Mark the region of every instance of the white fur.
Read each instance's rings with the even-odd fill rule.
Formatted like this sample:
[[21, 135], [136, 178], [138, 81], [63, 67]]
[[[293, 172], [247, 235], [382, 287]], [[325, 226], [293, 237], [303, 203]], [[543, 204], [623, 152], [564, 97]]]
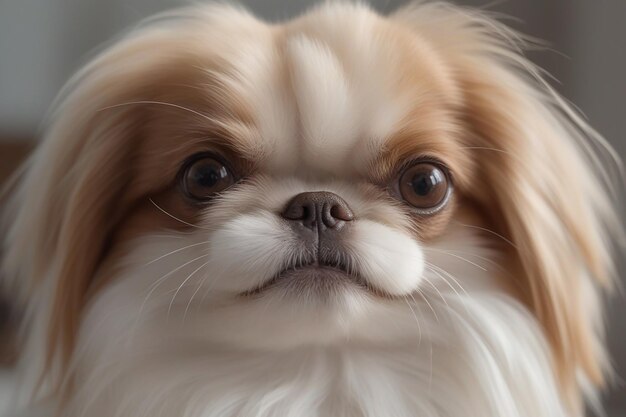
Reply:
[[[391, 90], [391, 79], [402, 62], [374, 36], [360, 36], [376, 27], [378, 18], [362, 6], [325, 6], [311, 13], [315, 38], [299, 34], [288, 38], [283, 69], [270, 41], [273, 29], [244, 13], [212, 7], [191, 12], [190, 27], [202, 22], [210, 36], [192, 36], [190, 42], [226, 50], [217, 56], [237, 70], [215, 75], [218, 93], [243, 95], [259, 130], [246, 150], [264, 173], [225, 192], [211, 208], [203, 212], [198, 226], [186, 232], [156, 231], [124, 244], [125, 257], [112, 268], [99, 269], [95, 278], [107, 282], [85, 307], [70, 364], [75, 389], [61, 413], [67, 417], [568, 417], [555, 375], [549, 344], [535, 316], [506, 287], [507, 269], [485, 235], [453, 219], [441, 237], [426, 244], [416, 238], [403, 211], [388, 199], [371, 197], [381, 189], [358, 179], [385, 148], [388, 136], [407, 115], [410, 101], [424, 98]], [[345, 233], [345, 262], [375, 288], [394, 297], [381, 298], [354, 285], [327, 300], [312, 300], [272, 289], [258, 297], [243, 297], [304, 255], [303, 243], [277, 214], [297, 193], [321, 190], [337, 193], [348, 203], [357, 218]], [[46, 276], [29, 301], [29, 340], [22, 361], [23, 375], [11, 416], [33, 416], [41, 403], [45, 417], [50, 417], [56, 403], [44, 397], [49, 387], [33, 392], [43, 365], [53, 279]], [[9, 268], [27, 276], [34, 267], [17, 255], [7, 261]], [[43, 237], [43, 220], [30, 224], [28, 212], [18, 219], [38, 231], [30, 237]], [[22, 192], [26, 195], [42, 180], [53, 180], [35, 174]], [[223, 29], [230, 24], [245, 28], [232, 40]], [[594, 290], [588, 301], [595, 318], [600, 313]], [[48, 148], [42, 148], [34, 162], [43, 165]], [[8, 240], [16, 240], [22, 232], [18, 221]], [[100, 112], [99, 100], [89, 103]], [[40, 205], [30, 205], [28, 211], [36, 212]], [[415, 48], [424, 48], [416, 36]], [[389, 63], [395, 70], [382, 70]], [[66, 135], [53, 136], [60, 142]]]
[[[519, 303], [501, 291], [484, 291], [484, 286], [499, 272], [491, 270], [492, 256], [477, 237], [458, 225], [449, 238], [430, 248], [434, 255], [429, 261], [458, 281], [441, 286], [444, 276], [429, 276], [439, 289], [428, 296], [431, 302], [383, 303], [364, 297], [347, 300], [341, 311], [318, 312], [271, 298], [241, 306], [221, 301], [216, 293], [196, 294], [204, 302], [193, 304], [191, 297], [203, 280], [211, 280], [209, 272], [189, 279], [181, 292], [175, 292], [203, 260], [194, 261], [159, 283], [159, 278], [207, 250], [196, 236], [172, 233], [171, 237], [150, 237], [133, 243], [121, 276], [100, 294], [85, 316], [73, 364], [78, 372], [77, 391], [64, 415], [75, 417], [146, 416], [222, 417], [403, 416], [565, 416], [552, 374], [547, 345], [534, 319]], [[257, 239], [243, 242], [249, 249], [241, 253], [255, 253], [268, 261], [257, 249], [272, 241]], [[463, 252], [463, 257], [446, 262], [442, 247]], [[208, 260], [228, 265], [231, 260], [218, 252]], [[237, 219], [233, 222], [249, 228], [256, 220]], [[198, 245], [147, 263], [186, 245]], [[361, 247], [364, 257], [373, 252]], [[228, 225], [219, 235], [236, 226]]]

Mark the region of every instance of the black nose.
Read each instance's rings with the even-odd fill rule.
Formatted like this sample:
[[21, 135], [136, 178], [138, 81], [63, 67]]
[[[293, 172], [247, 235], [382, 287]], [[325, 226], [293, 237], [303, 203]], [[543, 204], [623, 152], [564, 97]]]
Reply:
[[286, 206], [281, 215], [286, 219], [296, 222], [300, 222], [306, 227], [311, 229], [320, 228], [338, 229], [346, 222], [354, 219], [354, 215], [347, 203], [339, 196], [331, 192], [304, 192], [293, 197]]

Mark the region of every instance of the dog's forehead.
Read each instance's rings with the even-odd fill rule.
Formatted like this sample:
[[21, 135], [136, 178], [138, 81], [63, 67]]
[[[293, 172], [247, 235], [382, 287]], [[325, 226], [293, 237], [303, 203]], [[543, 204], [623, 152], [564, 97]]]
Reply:
[[359, 16], [315, 15], [284, 27], [273, 27], [269, 35], [247, 40], [239, 57], [231, 60], [231, 73], [235, 74], [238, 92], [244, 100], [258, 131], [257, 144], [248, 149], [262, 149], [260, 168], [269, 172], [293, 172], [299, 170], [309, 173], [348, 175], [362, 172], [409, 120], [422, 112], [432, 115], [450, 89], [438, 57], [406, 29], [400, 30], [369, 11], [361, 11]]

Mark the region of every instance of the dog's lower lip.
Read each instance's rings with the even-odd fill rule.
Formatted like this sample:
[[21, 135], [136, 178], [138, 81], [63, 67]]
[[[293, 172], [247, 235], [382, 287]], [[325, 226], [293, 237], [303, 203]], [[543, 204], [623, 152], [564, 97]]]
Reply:
[[358, 275], [351, 274], [344, 267], [315, 263], [298, 266], [293, 266], [282, 270], [272, 278], [259, 286], [251, 290], [243, 292], [241, 296], [252, 296], [260, 294], [266, 290], [274, 287], [284, 279], [289, 279], [288, 275], [295, 273], [310, 271], [330, 272], [337, 275], [354, 284], [354, 285], [366, 288], [363, 279]]

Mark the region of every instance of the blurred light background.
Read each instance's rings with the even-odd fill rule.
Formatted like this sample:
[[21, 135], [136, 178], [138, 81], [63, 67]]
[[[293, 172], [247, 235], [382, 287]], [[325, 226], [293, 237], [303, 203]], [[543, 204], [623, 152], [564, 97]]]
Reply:
[[[158, 11], [188, 3], [178, 0], [0, 0], [0, 178], [13, 168], [19, 158], [39, 137], [45, 113], [54, 97], [68, 77], [90, 57], [90, 52], [133, 23]], [[489, 0], [458, 0], [457, 3], [480, 7], [510, 16], [509, 24], [526, 33], [548, 42], [549, 50], [530, 52], [529, 57], [542, 66], [560, 82], [554, 86], [569, 100], [576, 104], [592, 123], [612, 144], [624, 160], [626, 156], [626, 0], [512, 0], [488, 3]], [[608, 336], [618, 374], [616, 386], [606, 401], [611, 417], [626, 416], [626, 389], [623, 380], [626, 376], [626, 308], [624, 295], [613, 298], [608, 318], [610, 325]], [[285, 19], [299, 13], [314, 4], [314, 0], [243, 0], [242, 3], [263, 17], [273, 20]], [[403, 4], [404, 0], [370, 0], [373, 7], [384, 12], [392, 10]], [[621, 281], [626, 282], [624, 272]]]

